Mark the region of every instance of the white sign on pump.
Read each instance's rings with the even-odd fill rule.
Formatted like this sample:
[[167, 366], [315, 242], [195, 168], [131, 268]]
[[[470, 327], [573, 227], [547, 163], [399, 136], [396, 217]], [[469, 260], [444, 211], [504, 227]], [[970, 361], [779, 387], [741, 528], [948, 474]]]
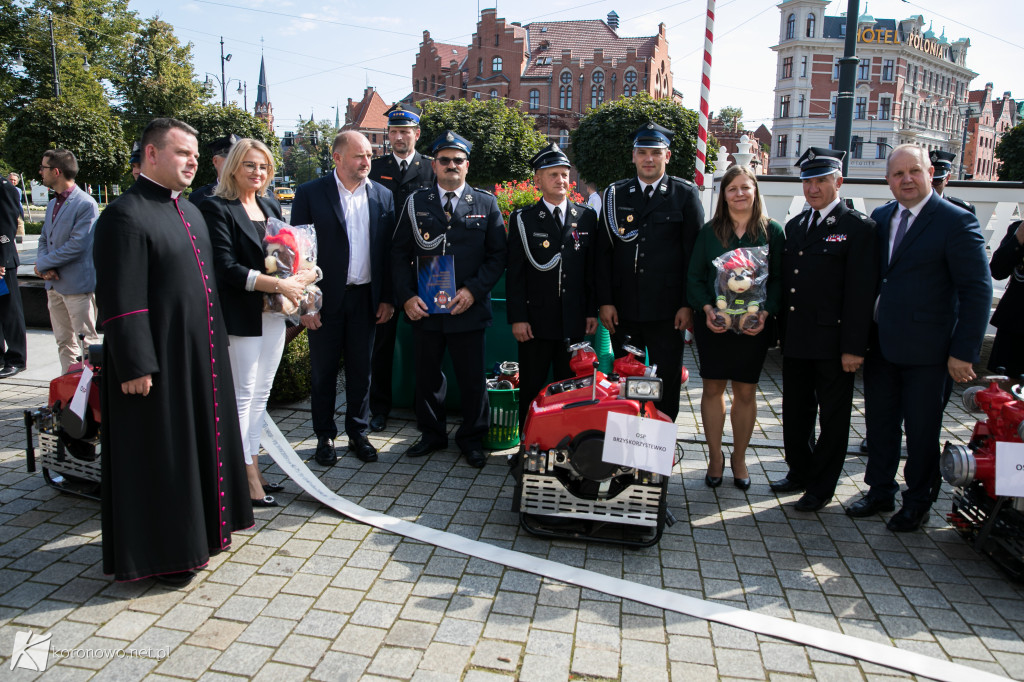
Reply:
[[998, 441], [996, 445], [995, 472], [995, 494], [1000, 496], [1024, 497], [1024, 443], [1006, 442]]
[[637, 416], [610, 412], [607, 419], [602, 459], [605, 462], [622, 465], [669, 476], [673, 465], [677, 432], [677, 426], [673, 423]]

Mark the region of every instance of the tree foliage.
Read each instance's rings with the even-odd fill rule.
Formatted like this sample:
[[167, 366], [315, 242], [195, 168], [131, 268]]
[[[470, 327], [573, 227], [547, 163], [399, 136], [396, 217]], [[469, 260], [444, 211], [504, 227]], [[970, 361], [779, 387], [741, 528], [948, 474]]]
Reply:
[[719, 111], [718, 116], [720, 121], [734, 132], [739, 130], [741, 121], [743, 116], [743, 110], [739, 107], [726, 106]]
[[422, 132], [417, 148], [423, 153], [428, 153], [434, 141], [446, 130], [451, 130], [473, 143], [467, 182], [472, 185], [489, 190], [497, 184], [509, 180], [520, 180], [532, 177], [533, 172], [528, 160], [546, 144], [546, 139], [535, 127], [533, 120], [517, 109], [507, 106], [501, 99], [467, 101], [462, 99], [447, 101], [426, 101], [422, 103], [423, 113], [420, 123]]
[[262, 120], [233, 104], [223, 107], [218, 104], [201, 104], [180, 115], [180, 119], [192, 126], [199, 132], [200, 166], [192, 183], [193, 189], [216, 181], [216, 175], [207, 146], [215, 140], [232, 133], [242, 137], [257, 139], [265, 143], [275, 156], [275, 165], [280, 167], [281, 163], [278, 141]]
[[35, 99], [19, 111], [9, 125], [4, 137], [5, 157], [16, 169], [36, 169], [44, 152], [52, 148], [66, 148], [74, 153], [80, 165], [78, 180], [82, 183], [103, 183], [120, 177], [128, 165], [130, 146], [124, 139], [120, 124], [109, 108], [83, 108], [69, 100]]
[[[632, 134], [649, 120], [676, 132], [671, 147], [672, 154], [667, 170], [669, 174], [692, 180], [695, 175], [696, 143], [698, 136], [698, 116], [696, 112], [665, 99], [657, 100], [642, 92], [631, 97], [621, 97], [589, 111], [581, 120], [579, 127], [570, 133], [569, 155], [581, 176], [601, 186], [605, 186], [617, 180], [635, 175], [636, 169], [632, 161]], [[708, 155], [705, 173], [710, 175], [714, 171], [713, 155]], [[707, 149], [717, 149], [717, 142], [709, 135]]]
[[1002, 163], [998, 171], [999, 180], [1014, 181], [1024, 181], [1024, 123], [1020, 123], [1004, 134], [994, 151], [995, 155]]
[[331, 171], [333, 167], [331, 150], [337, 131], [333, 123], [325, 119], [318, 122], [311, 120], [303, 122], [301, 118], [293, 137], [293, 144], [286, 150], [282, 174], [290, 177], [292, 181], [300, 184], [316, 178]]

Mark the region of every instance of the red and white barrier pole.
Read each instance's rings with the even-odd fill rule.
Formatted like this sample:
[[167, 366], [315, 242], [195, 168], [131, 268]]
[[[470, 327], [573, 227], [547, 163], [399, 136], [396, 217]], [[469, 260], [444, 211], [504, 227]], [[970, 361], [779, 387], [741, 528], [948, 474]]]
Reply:
[[713, 41], [715, 13], [715, 0], [708, 0], [705, 35], [705, 43], [702, 70], [701, 87], [701, 97], [699, 115], [695, 181], [698, 187], [703, 189], [705, 183], [704, 172], [705, 174], [708, 130], [711, 60]]

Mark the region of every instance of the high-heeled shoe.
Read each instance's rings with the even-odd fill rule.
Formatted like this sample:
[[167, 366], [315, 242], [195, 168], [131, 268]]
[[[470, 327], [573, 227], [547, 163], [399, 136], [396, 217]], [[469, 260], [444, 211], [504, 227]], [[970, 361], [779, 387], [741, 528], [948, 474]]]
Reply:
[[267, 495], [260, 499], [252, 499], [251, 497], [251, 502], [254, 508], [264, 508], [275, 507], [279, 506], [276, 500], [271, 496]]
[[751, 480], [749, 477], [743, 478], [734, 477], [733, 481], [736, 488], [745, 491], [749, 489], [751, 484]]
[[722, 476], [715, 477], [711, 477], [707, 472], [704, 479], [705, 486], [712, 488], [717, 488], [722, 484], [723, 480]]

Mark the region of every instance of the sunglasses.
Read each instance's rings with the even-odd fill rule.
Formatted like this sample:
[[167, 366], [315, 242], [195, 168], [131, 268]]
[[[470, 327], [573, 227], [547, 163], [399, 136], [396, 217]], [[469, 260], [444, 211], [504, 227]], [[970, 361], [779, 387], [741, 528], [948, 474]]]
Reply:
[[452, 165], [459, 166], [469, 160], [465, 157], [438, 157], [435, 159], [442, 167], [447, 167], [448, 165]]

